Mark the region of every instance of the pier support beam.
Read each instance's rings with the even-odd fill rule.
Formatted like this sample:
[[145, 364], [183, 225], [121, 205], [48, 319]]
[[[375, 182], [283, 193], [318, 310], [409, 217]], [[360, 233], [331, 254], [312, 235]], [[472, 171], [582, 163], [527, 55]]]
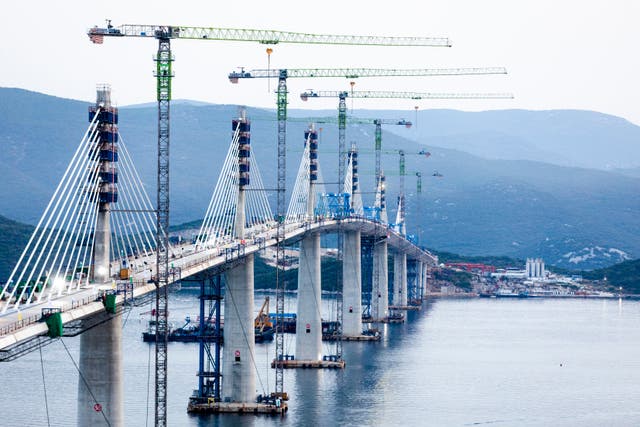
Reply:
[[394, 255], [394, 268], [393, 291], [393, 297], [392, 304], [395, 306], [399, 306], [403, 307], [407, 305], [407, 262], [406, 253], [402, 252], [396, 252]]
[[224, 338], [222, 372], [222, 402], [256, 402], [255, 352], [254, 319], [254, 254], [246, 255], [244, 264], [238, 265], [225, 273], [226, 284], [224, 298]]
[[122, 357], [122, 319], [119, 315], [110, 320], [88, 330], [81, 335], [79, 367], [80, 375], [78, 382], [77, 417], [77, 425], [81, 427], [90, 426], [110, 426], [115, 427], [124, 425], [123, 380]]
[[412, 259], [408, 259], [406, 264], [407, 268], [407, 303], [410, 305], [414, 305], [419, 304], [420, 298], [420, 294], [419, 287], [420, 289], [419, 278], [419, 270], [418, 261]]
[[422, 261], [416, 261], [417, 266], [416, 267], [416, 295], [419, 300], [422, 301], [424, 297], [424, 280], [423, 276], [424, 270], [424, 265]]
[[314, 233], [301, 239], [299, 260], [296, 333], [296, 347], [295, 356], [297, 360], [314, 361], [322, 361], [322, 331], [321, 308], [321, 266], [320, 233]]
[[384, 321], [388, 316], [388, 307], [389, 303], [388, 294], [388, 245], [386, 240], [375, 244], [373, 252], [373, 280], [371, 302], [371, 315], [373, 321]]
[[361, 235], [360, 231], [347, 231], [344, 233], [343, 268], [343, 325], [342, 330], [344, 336], [358, 336], [362, 334], [362, 305], [361, 258]]

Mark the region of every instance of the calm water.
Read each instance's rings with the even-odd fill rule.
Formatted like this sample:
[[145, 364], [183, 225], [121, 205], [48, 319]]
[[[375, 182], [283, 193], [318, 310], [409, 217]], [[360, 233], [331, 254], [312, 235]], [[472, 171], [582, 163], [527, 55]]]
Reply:
[[[187, 399], [196, 385], [197, 344], [172, 343], [169, 347], [169, 426], [274, 426], [327, 426], [342, 425], [365, 426], [640, 426], [640, 301], [577, 300], [443, 299], [427, 303], [421, 312], [409, 312], [406, 324], [386, 326], [384, 341], [376, 343], [344, 343], [345, 371], [285, 370], [285, 388], [291, 395], [290, 410], [284, 418], [227, 415], [201, 417], [189, 416], [186, 412]], [[40, 357], [38, 351], [2, 366], [2, 397], [0, 402], [0, 425], [47, 425]], [[154, 354], [140, 338], [148, 317], [139, 314], [149, 308], [137, 308], [128, 315], [124, 329], [126, 414], [129, 426], [144, 426], [147, 422], [148, 361], [153, 362]], [[77, 375], [73, 364], [60, 341], [42, 349], [51, 426], [75, 425]], [[178, 323], [188, 314], [197, 315], [195, 293], [188, 289], [172, 294], [170, 302], [172, 320]], [[256, 346], [260, 389], [273, 390], [274, 373], [267, 366], [274, 353], [273, 344], [260, 344]], [[65, 343], [77, 361], [79, 338], [64, 338]], [[285, 339], [290, 353], [295, 348], [294, 335]], [[153, 425], [153, 409], [149, 409], [149, 425]], [[325, 308], [327, 317], [332, 309], [329, 303]]]

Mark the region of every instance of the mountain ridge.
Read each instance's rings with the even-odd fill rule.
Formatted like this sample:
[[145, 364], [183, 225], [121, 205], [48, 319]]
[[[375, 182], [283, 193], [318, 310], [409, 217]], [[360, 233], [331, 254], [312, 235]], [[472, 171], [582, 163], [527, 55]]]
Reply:
[[[637, 198], [640, 180], [632, 174], [578, 167], [568, 167], [532, 160], [487, 159], [460, 150], [418, 143], [411, 139], [413, 130], [398, 126], [383, 126], [383, 166], [387, 175], [389, 218], [394, 218], [399, 156], [391, 153], [403, 148], [406, 154], [407, 229], [428, 246], [467, 255], [505, 255], [522, 258], [543, 256], [548, 263], [574, 269], [589, 269], [607, 266], [640, 255], [640, 204]], [[36, 222], [87, 126], [87, 107], [91, 104], [20, 90], [0, 89], [0, 140], [7, 154], [0, 159], [5, 178], [0, 184], [0, 197], [11, 202], [1, 205], [0, 214], [31, 224]], [[172, 107], [171, 196], [172, 203], [171, 222], [175, 224], [201, 218], [206, 208], [220, 168], [221, 156], [227, 150], [231, 132], [230, 120], [237, 115], [238, 106], [180, 102]], [[120, 131], [152, 199], [155, 192], [156, 106], [120, 107]], [[252, 122], [252, 145], [264, 176], [265, 185], [275, 181], [276, 160], [272, 147], [276, 144], [277, 124], [273, 110], [248, 107], [247, 113]], [[374, 185], [373, 147], [374, 127], [369, 125], [348, 125], [347, 143], [356, 142], [360, 150], [360, 179], [362, 191], [370, 193]], [[335, 181], [337, 157], [335, 124], [323, 125], [320, 141], [320, 159], [326, 181]], [[301, 154], [305, 122], [291, 122], [287, 125], [287, 146], [288, 190], [292, 187]], [[423, 192], [417, 195], [415, 171], [423, 174]], [[335, 111], [326, 112], [306, 111], [307, 116], [335, 115]], [[378, 116], [393, 116], [398, 117], [398, 111], [381, 111]], [[304, 116], [306, 112], [291, 110], [292, 116]], [[365, 204], [371, 204], [371, 194], [365, 194]], [[429, 151], [432, 156], [417, 155], [422, 150]], [[443, 178], [432, 176], [436, 170]], [[269, 195], [273, 206], [276, 197]], [[425, 125], [419, 117], [419, 127]]]

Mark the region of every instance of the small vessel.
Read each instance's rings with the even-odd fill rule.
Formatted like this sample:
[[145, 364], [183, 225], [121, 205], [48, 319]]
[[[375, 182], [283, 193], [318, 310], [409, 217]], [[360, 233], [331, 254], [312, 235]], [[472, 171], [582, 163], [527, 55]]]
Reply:
[[500, 298], [524, 298], [528, 297], [528, 293], [525, 291], [519, 292], [515, 290], [504, 288], [500, 288], [499, 290], [494, 293], [495, 297]]

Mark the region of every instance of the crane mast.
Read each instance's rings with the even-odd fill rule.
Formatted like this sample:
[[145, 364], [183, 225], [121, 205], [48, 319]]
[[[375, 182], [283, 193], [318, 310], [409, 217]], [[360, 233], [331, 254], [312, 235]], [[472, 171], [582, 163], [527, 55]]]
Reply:
[[[127, 24], [116, 27], [108, 19], [106, 27], [94, 26], [86, 32], [93, 44], [102, 44], [105, 37], [119, 38], [124, 37], [154, 38], [158, 40], [158, 53], [156, 59], [156, 69], [158, 112], [157, 226], [156, 235], [157, 266], [156, 289], [156, 357], [155, 426], [167, 426], [167, 364], [168, 330], [168, 268], [169, 185], [170, 111], [172, 71], [172, 55], [170, 43], [172, 39], [228, 41], [250, 41], [269, 45], [281, 43], [347, 45], [452, 47], [449, 38], [368, 36], [313, 34], [268, 30], [159, 25], [133, 25]], [[277, 183], [278, 242], [277, 311], [281, 317], [284, 312], [284, 283], [278, 282], [284, 279], [284, 225], [286, 161], [286, 109], [287, 99], [286, 72], [280, 72], [277, 100], [278, 116], [278, 164]], [[276, 394], [284, 395], [282, 365], [276, 363]], [[276, 362], [283, 353], [283, 339], [281, 331], [276, 341]]]

